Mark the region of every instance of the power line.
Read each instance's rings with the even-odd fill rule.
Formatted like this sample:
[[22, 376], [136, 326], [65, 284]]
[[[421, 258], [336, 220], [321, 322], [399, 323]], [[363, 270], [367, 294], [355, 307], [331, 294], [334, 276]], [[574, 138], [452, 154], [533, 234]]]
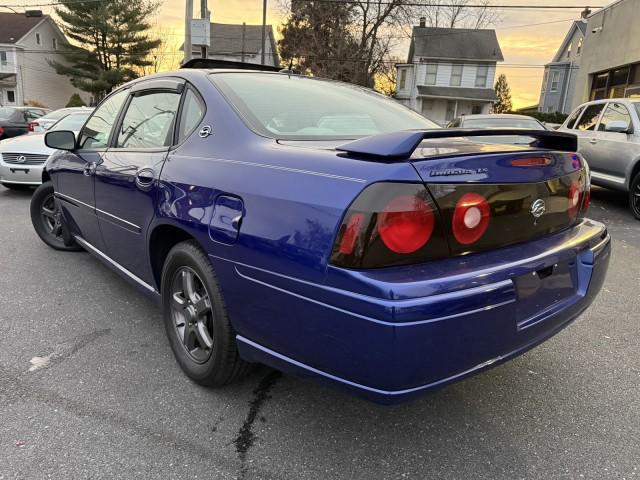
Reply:
[[[403, 6], [428, 7], [442, 7], [465, 8], [473, 8], [488, 9], [492, 8], [507, 9], [579, 9], [584, 10], [586, 6], [551, 5], [535, 5], [493, 4], [466, 4], [464, 5], [448, 3], [435, 3], [391, 1], [375, 1], [373, 6], [382, 5], [396, 5], [399, 7]], [[311, 0], [317, 3], [350, 4], [361, 4], [366, 2], [355, 0]], [[591, 6], [588, 8], [605, 8], [602, 6]]]

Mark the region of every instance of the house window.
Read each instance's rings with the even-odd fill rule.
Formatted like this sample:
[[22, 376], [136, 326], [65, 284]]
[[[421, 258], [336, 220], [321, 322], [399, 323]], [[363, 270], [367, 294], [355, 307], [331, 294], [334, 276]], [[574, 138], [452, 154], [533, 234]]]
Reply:
[[550, 91], [555, 93], [558, 89], [559, 81], [559, 76], [560, 72], [556, 70], [552, 72], [551, 77], [551, 86]]
[[477, 67], [476, 74], [475, 87], [486, 87], [488, 74], [488, 66], [486, 65], [478, 65]]
[[6, 90], [7, 100], [8, 103], [13, 104], [15, 103], [15, 92], [12, 90]]
[[437, 71], [438, 65], [436, 64], [427, 64], [426, 69], [426, 73], [425, 84], [428, 85], [435, 85], [436, 83]]
[[548, 74], [549, 72], [546, 68], [545, 70], [543, 80], [542, 91], [545, 92], [547, 91], [548, 79]]
[[576, 53], [578, 56], [581, 52], [581, 51], [583, 43], [583, 38], [580, 38], [578, 41], [578, 43]]
[[7, 52], [5, 51], [0, 51], [0, 65], [2, 66], [6, 66], [8, 63], [7, 56]]
[[41, 40], [40, 33], [37, 33], [35, 34], [36, 42], [37, 45], [41, 45]]
[[57, 50], [57, 45], [58, 47], [57, 41], [56, 37], [55, 39], [54, 37], [52, 40], [52, 46], [54, 50]]
[[400, 69], [400, 74], [399, 89], [401, 90], [405, 89], [406, 85], [407, 70], [406, 69], [402, 69], [401, 71]]
[[452, 67], [450, 83], [451, 86], [460, 86], [462, 77], [463, 65], [461, 64], [453, 64]]
[[571, 53], [572, 49], [572, 43], [570, 43], [567, 49], [566, 56], [568, 58], [570, 58]]
[[472, 114], [481, 114], [482, 112], [482, 107], [479, 105], [473, 105], [472, 108]]

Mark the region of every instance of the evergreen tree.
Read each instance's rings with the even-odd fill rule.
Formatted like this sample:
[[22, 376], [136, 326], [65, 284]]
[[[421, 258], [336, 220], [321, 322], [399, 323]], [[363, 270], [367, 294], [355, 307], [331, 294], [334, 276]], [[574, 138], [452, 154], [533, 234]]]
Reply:
[[512, 111], [512, 103], [511, 99], [510, 88], [507, 82], [506, 74], [500, 74], [495, 84], [495, 92], [499, 100], [494, 104], [493, 109], [493, 113], [506, 113]]
[[63, 32], [77, 45], [66, 45], [62, 54], [64, 61], [48, 60], [58, 73], [68, 76], [74, 86], [100, 97], [111, 91], [115, 86], [137, 77], [140, 70], [152, 63], [147, 54], [152, 49], [158, 47], [160, 40], [151, 38], [147, 32], [151, 26], [149, 19], [156, 11], [159, 5], [158, 0], [104, 0], [97, 2], [79, 2], [75, 0], [62, 0], [55, 11], [61, 21]]

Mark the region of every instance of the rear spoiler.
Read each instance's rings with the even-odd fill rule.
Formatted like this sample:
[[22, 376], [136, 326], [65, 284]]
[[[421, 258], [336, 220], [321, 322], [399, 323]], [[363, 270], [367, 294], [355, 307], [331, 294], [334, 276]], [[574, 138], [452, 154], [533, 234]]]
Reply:
[[388, 160], [404, 160], [409, 159], [414, 151], [423, 140], [449, 138], [495, 136], [527, 136], [535, 139], [531, 146], [535, 148], [573, 152], [577, 151], [577, 138], [574, 134], [562, 132], [542, 130], [533, 130], [517, 128], [508, 129], [496, 128], [488, 128], [486, 129], [444, 129], [422, 130], [407, 130], [370, 136], [340, 145], [336, 149], [350, 154], [371, 157], [375, 157]]

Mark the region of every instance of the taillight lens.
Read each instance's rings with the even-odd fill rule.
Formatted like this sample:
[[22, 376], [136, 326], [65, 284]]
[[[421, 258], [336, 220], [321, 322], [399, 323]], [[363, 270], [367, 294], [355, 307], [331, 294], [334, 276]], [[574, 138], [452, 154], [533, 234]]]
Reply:
[[405, 195], [392, 199], [384, 208], [379, 217], [378, 230], [384, 244], [392, 251], [399, 254], [407, 254], [415, 252], [424, 246], [429, 240], [433, 231], [435, 221], [433, 207], [422, 198], [410, 195]]
[[30, 122], [28, 125], [28, 130], [29, 132], [33, 132], [35, 131], [35, 127], [39, 125], [37, 122]]
[[448, 245], [443, 235], [438, 216], [438, 211], [429, 193], [423, 184], [385, 182], [374, 184], [365, 189], [352, 204], [342, 222], [332, 251], [331, 264], [354, 268], [374, 268], [387, 266], [419, 263], [449, 255]]
[[577, 217], [578, 211], [580, 210], [581, 202], [581, 187], [577, 182], [573, 182], [570, 187], [568, 193], [568, 205], [567, 209], [569, 216], [573, 218]]
[[475, 193], [465, 193], [458, 201], [454, 210], [452, 221], [452, 232], [457, 242], [463, 245], [469, 245], [474, 243], [482, 237], [488, 228], [490, 219], [490, 208], [488, 202], [482, 195]]

